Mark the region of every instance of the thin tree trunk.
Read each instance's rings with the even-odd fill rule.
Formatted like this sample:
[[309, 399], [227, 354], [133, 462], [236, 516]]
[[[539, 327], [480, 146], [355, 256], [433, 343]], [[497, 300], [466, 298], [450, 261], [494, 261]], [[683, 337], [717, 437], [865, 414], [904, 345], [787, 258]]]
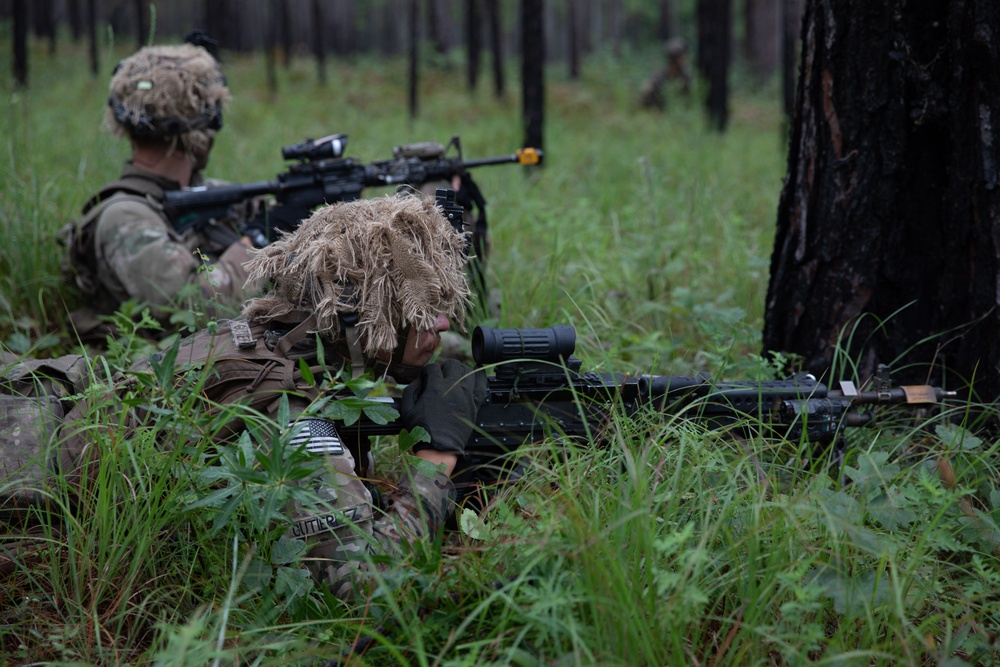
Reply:
[[567, 0], [567, 20], [569, 47], [568, 59], [569, 67], [569, 78], [574, 81], [579, 80], [580, 72], [580, 30], [578, 10], [579, 4], [579, 0]]
[[419, 68], [418, 64], [419, 46], [419, 0], [409, 0], [409, 62], [408, 103], [410, 119], [416, 119], [418, 111], [418, 80]]
[[28, 27], [27, 0], [14, 0], [13, 7], [13, 72], [17, 85], [24, 88], [28, 87], [28, 68], [27, 39]]
[[99, 65], [98, 48], [96, 0], [86, 0], [87, 4], [87, 12], [86, 21], [89, 43], [89, 53], [90, 67], [92, 76], [96, 78], [99, 73]]
[[485, 0], [488, 26], [495, 96], [499, 99], [505, 98], [505, 82], [501, 35], [501, 26], [499, 6], [499, 0]]
[[136, 25], [136, 30], [137, 50], [140, 49], [148, 43], [149, 38], [147, 24], [145, 17], [146, 0], [134, 0], [134, 5]]
[[478, 0], [466, 0], [466, 30], [468, 86], [470, 90], [475, 91], [478, 85], [480, 65], [481, 43], [481, 21]]
[[521, 0], [523, 109], [525, 128], [525, 146], [543, 148], [544, 102], [544, 74], [545, 52], [543, 19], [544, 11], [543, 0]]
[[323, 19], [321, 0], [311, 0], [312, 32], [313, 51], [317, 66], [317, 72], [318, 82], [321, 86], [325, 86], [327, 82], [326, 62], [324, 38]]

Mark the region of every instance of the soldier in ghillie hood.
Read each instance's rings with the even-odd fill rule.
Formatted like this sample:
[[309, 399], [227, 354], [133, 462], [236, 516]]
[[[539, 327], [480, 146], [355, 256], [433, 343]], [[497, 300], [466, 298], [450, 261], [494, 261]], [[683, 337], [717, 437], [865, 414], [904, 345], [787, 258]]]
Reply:
[[[329, 474], [314, 487], [326, 502], [307, 507], [299, 505], [292, 514], [291, 535], [311, 542], [308, 562], [311, 572], [341, 596], [349, 596], [358, 569], [367, 567], [358, 553], [394, 551], [400, 539], [422, 536], [440, 527], [452, 510], [454, 491], [449, 479], [472, 432], [477, 411], [486, 394], [486, 377], [453, 360], [427, 365], [440, 345], [440, 334], [449, 329], [451, 320], [462, 325], [470, 295], [465, 272], [467, 234], [458, 233], [431, 199], [414, 193], [332, 205], [318, 210], [295, 231], [256, 253], [248, 266], [252, 279], [270, 282], [270, 293], [249, 301], [242, 310], [250, 331], [246, 341], [237, 342], [237, 354], [255, 355], [271, 346], [290, 359], [301, 358], [315, 364], [317, 338], [323, 346], [328, 370], [351, 369], [351, 374], [376, 373], [408, 384], [403, 393], [401, 417], [406, 428], [424, 427], [431, 439], [414, 447], [414, 455], [439, 466], [433, 477], [412, 465], [379, 511], [361, 477], [370, 474], [371, 461], [357, 459], [368, 456], [345, 445], [336, 422], [318, 417], [299, 418], [294, 425], [297, 441], [325, 457]], [[304, 409], [308, 390], [297, 406]]]
[[[81, 218], [65, 227], [60, 237], [68, 253], [63, 264], [64, 280], [79, 291], [87, 304], [70, 314], [71, 333], [85, 342], [100, 345], [111, 328], [101, 318], [114, 312], [125, 302], [131, 299], [150, 306], [154, 316], [169, 328], [171, 310], [192, 303], [191, 299], [236, 305], [255, 291], [242, 266], [249, 258], [250, 241], [233, 221], [220, 221], [203, 229], [178, 234], [168, 218], [162, 203], [165, 192], [203, 183], [202, 172], [206, 165], [216, 136], [223, 126], [223, 110], [231, 95], [216, 59], [203, 46], [189, 44], [146, 47], [118, 63], [111, 79], [103, 127], [131, 144], [131, 155], [118, 179], [102, 188], [84, 207]], [[211, 265], [210, 273], [201, 267]]]
[[[308, 570], [340, 597], [351, 597], [373, 561], [366, 555], [396, 553], [402, 540], [419, 538], [441, 527], [453, 510], [455, 490], [450, 478], [463, 455], [487, 391], [486, 376], [453, 360], [430, 364], [452, 319], [461, 326], [470, 296], [465, 269], [468, 233], [457, 231], [432, 199], [416, 194], [403, 194], [331, 205], [317, 210], [294, 231], [255, 253], [247, 266], [251, 279], [270, 284], [270, 292], [247, 302], [239, 319], [221, 321], [136, 365], [103, 402], [77, 403], [66, 413], [38, 415], [36, 437], [25, 439], [32, 424], [23, 424], [20, 437], [0, 438], [0, 489], [20, 490], [13, 498], [0, 495], [0, 510], [45, 506], [45, 488], [53, 486], [56, 474], [72, 488], [84, 488], [101, 455], [91, 420], [95, 409], [125, 415], [125, 437], [145, 429], [164, 448], [177, 446], [178, 429], [161, 425], [159, 400], [175, 387], [196, 386], [197, 409], [182, 416], [182, 431], [192, 432], [202, 415], [215, 425], [201, 436], [183, 436], [185, 443], [208, 437], [220, 444], [241, 436], [249, 421], [271, 416], [288, 445], [315, 458], [316, 472], [300, 483], [311, 491], [286, 509], [289, 536], [306, 542]], [[376, 503], [373, 499], [373, 463], [367, 439], [344, 425], [330, 408], [345, 377], [391, 377], [404, 386], [398, 417], [407, 429], [423, 428], [430, 437], [415, 444], [400, 481]], [[24, 553], [21, 547], [5, 556], [4, 540], [0, 539], [0, 574]], [[15, 405], [26, 420], [34, 399], [26, 398]]]

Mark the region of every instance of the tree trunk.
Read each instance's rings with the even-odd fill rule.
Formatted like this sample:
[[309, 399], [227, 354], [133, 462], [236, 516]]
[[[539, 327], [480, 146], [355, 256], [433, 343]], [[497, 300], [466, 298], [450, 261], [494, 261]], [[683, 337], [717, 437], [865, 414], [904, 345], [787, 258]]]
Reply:
[[698, 62], [701, 73], [708, 80], [709, 88], [706, 100], [706, 110], [710, 128], [720, 132], [724, 131], [728, 123], [728, 78], [732, 37], [731, 0], [698, 0], [697, 15], [699, 40], [698, 49]]
[[801, 19], [801, 0], [782, 0], [782, 81], [783, 105], [786, 121], [786, 128], [790, 127], [794, 112], [794, 104], [796, 48], [799, 43]]
[[40, 38], [48, 42], [48, 50], [50, 55], [55, 54], [56, 50], [56, 33], [55, 10], [53, 0], [35, 0], [32, 4], [34, 24], [34, 32]]
[[283, 0], [271, 0], [270, 5], [269, 20], [266, 32], [265, 59], [265, 68], [268, 93], [273, 98], [277, 93], [278, 87], [276, 70], [277, 66], [277, 54], [279, 35], [279, 23], [282, 10]]
[[13, 7], [13, 73], [18, 86], [26, 88], [28, 84], [28, 65], [27, 42], [28, 25], [27, 6], [27, 0], [14, 0]]
[[777, 71], [780, 59], [782, 31], [780, 30], [781, 20], [782, 0], [746, 0], [744, 7], [744, 22], [745, 28], [743, 46], [744, 57], [751, 72], [758, 81], [765, 81]]
[[79, 42], [83, 33], [83, 21], [81, 15], [80, 0], [67, 0], [67, 17], [71, 32], [73, 42]]
[[544, 92], [544, 62], [545, 58], [543, 12], [543, 0], [521, 0], [522, 56], [523, 112], [526, 132], [524, 145], [537, 148], [543, 148]]
[[149, 38], [148, 31], [148, 22], [146, 19], [146, 0], [134, 0], [134, 6], [136, 25], [136, 29], [137, 51], [147, 44]]
[[409, 114], [411, 119], [416, 119], [418, 110], [418, 82], [419, 68], [418, 64], [419, 48], [419, 0], [409, 0], [409, 73], [408, 92]]
[[312, 32], [312, 43], [314, 56], [316, 60], [318, 82], [321, 86], [325, 86], [327, 82], [326, 63], [326, 56], [324, 40], [323, 17], [321, 0], [311, 0]]
[[281, 55], [283, 68], [287, 70], [291, 68], [291, 57], [294, 47], [293, 42], [291, 20], [288, 4], [288, 0], [280, 0], [277, 7], [278, 11], [277, 21], [280, 31]]
[[86, 11], [87, 9], [86, 21], [89, 44], [89, 56], [91, 73], [93, 77], [97, 77], [99, 72], [99, 65], [98, 48], [96, 0], [87, 0]]
[[466, 31], [468, 87], [473, 91], [477, 89], [480, 67], [481, 41], [481, 21], [478, 0], [466, 0]]
[[567, 0], [567, 16], [568, 38], [569, 51], [568, 56], [568, 72], [570, 80], [577, 81], [580, 75], [580, 30], [578, 10], [579, 6], [579, 0]]
[[[661, 41], [665, 41], [675, 36], [677, 32], [676, 23], [673, 10], [673, 4], [672, 0], [659, 0], [657, 28], [657, 36]], [[753, 0], [746, 0], [749, 2]]]
[[505, 95], [505, 83], [501, 35], [501, 22], [499, 8], [499, 0], [485, 0], [491, 54], [495, 96], [501, 100]]
[[899, 383], [931, 381], [959, 391], [974, 378], [978, 400], [995, 401], [1000, 397], [1000, 189], [997, 129], [1000, 124], [1000, 4], [959, 0], [917, 4], [901, 0], [807, 0], [803, 25], [803, 48], [796, 117], [788, 157], [788, 172], [780, 201], [763, 336], [764, 351], [799, 355], [805, 368], [818, 375], [856, 362], [862, 381], [881, 363], [890, 364]]

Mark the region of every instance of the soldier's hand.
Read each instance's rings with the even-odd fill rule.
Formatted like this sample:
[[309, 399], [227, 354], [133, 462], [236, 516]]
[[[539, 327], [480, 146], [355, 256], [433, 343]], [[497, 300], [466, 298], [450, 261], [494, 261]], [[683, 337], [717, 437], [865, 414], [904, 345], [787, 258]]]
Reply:
[[483, 371], [475, 371], [455, 360], [447, 360], [442, 363], [428, 365], [423, 369], [419, 378], [407, 386], [403, 393], [400, 412], [404, 424], [408, 430], [421, 425], [431, 437], [431, 443], [416, 443], [414, 451], [427, 448], [464, 455], [466, 444], [472, 434], [476, 416], [487, 394], [487, 380]]

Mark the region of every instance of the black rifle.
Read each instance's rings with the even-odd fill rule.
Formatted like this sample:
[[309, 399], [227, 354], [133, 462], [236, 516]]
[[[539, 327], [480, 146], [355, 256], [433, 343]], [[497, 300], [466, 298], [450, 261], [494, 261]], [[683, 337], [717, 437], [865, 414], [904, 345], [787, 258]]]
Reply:
[[[306, 215], [314, 208], [323, 204], [359, 199], [364, 188], [405, 184], [415, 186], [464, 174], [469, 169], [481, 166], [515, 163], [523, 165], [539, 165], [543, 156], [542, 150], [531, 148], [518, 149], [514, 154], [471, 160], [463, 160], [457, 136], [448, 146], [454, 145], [459, 154], [455, 158], [407, 149], [440, 144], [418, 144], [396, 147], [393, 159], [364, 163], [343, 155], [347, 142], [347, 135], [337, 134], [315, 140], [307, 139], [300, 143], [282, 147], [283, 159], [297, 161], [272, 180], [243, 184], [212, 187], [199, 187], [167, 192], [164, 198], [165, 212], [179, 234], [191, 228], [201, 228], [214, 219], [225, 219], [234, 205], [265, 195], [273, 196], [278, 204]], [[267, 245], [266, 230], [248, 229], [256, 246]], [[281, 228], [290, 230], [298, 221], [284, 222]]]
[[[581, 361], [575, 357], [575, 329], [568, 324], [539, 329], [502, 329], [476, 327], [472, 340], [473, 357], [483, 373], [491, 367], [495, 374], [488, 377], [488, 396], [477, 416], [475, 431], [455, 479], [456, 485], [497, 480], [496, 463], [525, 442], [536, 442], [551, 434], [577, 441], [599, 441], [615, 409], [629, 416], [647, 408], [746, 434], [765, 428], [769, 437], [782, 437], [824, 448], [833, 446], [845, 428], [875, 425], [875, 407], [892, 404], [933, 404], [956, 394], [929, 385], [892, 387], [888, 367], [881, 366], [870, 390], [858, 391], [851, 381], [840, 381], [840, 389], [832, 389], [805, 373], [785, 380], [714, 383], [706, 376], [691, 377], [581, 372]], [[399, 424], [378, 425], [361, 419], [357, 435], [398, 434]]]

